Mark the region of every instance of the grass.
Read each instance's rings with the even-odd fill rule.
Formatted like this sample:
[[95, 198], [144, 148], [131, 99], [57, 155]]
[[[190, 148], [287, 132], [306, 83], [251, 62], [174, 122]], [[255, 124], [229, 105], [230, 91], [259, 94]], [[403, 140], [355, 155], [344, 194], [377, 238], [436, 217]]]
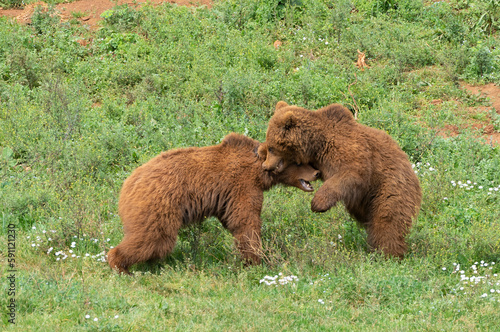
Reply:
[[[195, 9], [166, 5], [138, 9], [119, 6], [103, 15], [103, 27], [95, 32], [39, 14], [32, 26], [20, 26], [0, 18], [0, 237], [1, 311], [2, 330], [274, 330], [496, 330], [500, 296], [500, 231], [498, 206], [500, 199], [500, 150], [470, 130], [449, 139], [436, 134], [446, 125], [462, 126], [465, 107], [489, 106], [487, 100], [465, 93], [457, 83], [500, 83], [500, 41], [495, 11], [481, 18], [476, 9], [495, 5], [476, 0], [473, 7], [458, 1], [431, 3], [405, 0], [395, 7], [393, 1], [342, 1], [332, 7], [327, 1], [251, 1], [244, 3], [230, 0], [216, 2], [212, 9]], [[105, 253], [120, 242], [123, 236], [116, 200], [122, 184], [132, 170], [164, 150], [177, 147], [214, 145], [233, 130], [262, 141], [274, 106], [280, 100], [313, 109], [338, 101], [359, 112], [359, 122], [387, 131], [408, 154], [420, 180], [424, 195], [423, 207], [408, 238], [409, 254], [401, 261], [386, 260], [367, 251], [366, 235], [340, 205], [323, 215], [310, 212], [312, 194], [278, 186], [266, 194], [263, 209], [263, 265], [243, 268], [230, 234], [214, 219], [181, 231], [174, 253], [158, 263], [136, 265], [134, 277], [115, 275], [105, 261]], [[358, 49], [366, 54], [369, 68], [361, 71], [355, 67]], [[498, 131], [497, 117], [477, 112], [470, 120], [492, 121]], [[8, 322], [10, 300], [15, 299], [15, 325]], [[15, 274], [14, 293], [7, 277]], [[278, 50], [272, 46], [276, 39], [283, 42]], [[9, 229], [9, 225], [15, 226], [15, 242]], [[88, 40], [86, 47], [76, 41]]]

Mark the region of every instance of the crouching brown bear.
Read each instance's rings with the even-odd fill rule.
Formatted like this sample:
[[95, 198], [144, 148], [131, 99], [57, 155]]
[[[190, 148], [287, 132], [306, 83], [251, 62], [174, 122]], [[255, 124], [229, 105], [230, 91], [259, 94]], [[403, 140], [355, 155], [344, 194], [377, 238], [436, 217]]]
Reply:
[[324, 183], [315, 194], [311, 204], [312, 211], [323, 212], [335, 206], [339, 200], [343, 202], [347, 210], [367, 231], [367, 241], [370, 248], [391, 256], [402, 257], [407, 249], [405, 238], [412, 225], [412, 221], [418, 214], [422, 197], [419, 182], [406, 155], [389, 135], [383, 131], [357, 123], [349, 110], [337, 103], [312, 111], [279, 101], [269, 123], [266, 135], [268, 150], [266, 161], [262, 164], [264, 169], [278, 172], [286, 168], [289, 163], [311, 164], [320, 171]]
[[185, 148], [164, 152], [138, 168], [124, 181], [119, 200], [119, 212], [124, 228], [124, 238], [120, 244], [108, 252], [108, 260], [110, 267], [122, 273], [129, 273], [129, 267], [135, 263], [162, 258], [172, 251], [176, 242], [179, 229], [192, 223], [199, 222], [214, 215], [233, 235], [238, 248], [246, 263], [255, 264], [260, 263], [261, 237], [261, 221], [260, 217], [263, 201], [263, 192], [280, 183], [292, 186], [309, 192], [314, 190], [309, 182], [318, 179], [320, 175], [319, 171], [308, 165], [290, 164], [279, 173], [268, 172], [261, 168], [267, 154], [266, 145], [245, 136], [233, 133], [226, 136], [220, 144], [214, 146]]

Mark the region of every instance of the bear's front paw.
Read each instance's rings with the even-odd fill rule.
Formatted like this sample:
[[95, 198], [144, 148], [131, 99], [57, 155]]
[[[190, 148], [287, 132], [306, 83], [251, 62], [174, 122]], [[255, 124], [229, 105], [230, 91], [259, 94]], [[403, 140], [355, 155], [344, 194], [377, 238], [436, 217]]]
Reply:
[[325, 212], [335, 205], [337, 201], [332, 202], [327, 200], [320, 196], [315, 196], [311, 202], [311, 210], [314, 212]]

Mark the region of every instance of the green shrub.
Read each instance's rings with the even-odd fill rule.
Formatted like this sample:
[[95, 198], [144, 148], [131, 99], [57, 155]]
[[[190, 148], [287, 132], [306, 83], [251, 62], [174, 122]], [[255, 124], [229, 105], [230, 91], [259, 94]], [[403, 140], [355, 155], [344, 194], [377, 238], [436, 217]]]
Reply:
[[6, 9], [13, 8], [19, 8], [23, 7], [24, 3], [24, 0], [1, 0], [0, 2], [0, 6]]
[[472, 47], [469, 52], [470, 56], [470, 60], [469, 64], [465, 67], [463, 76], [468, 79], [479, 81], [485, 81], [498, 80], [500, 77], [499, 73], [500, 71], [500, 52], [497, 50], [491, 51], [489, 47], [488, 47], [479, 43], [476, 47]]
[[49, 6], [48, 9], [44, 9], [41, 5], [37, 5], [33, 14], [31, 18], [32, 25], [34, 29], [37, 34], [47, 34], [54, 31], [55, 27], [59, 22], [59, 16], [55, 15], [55, 7], [52, 5]]
[[104, 20], [105, 24], [114, 30], [121, 31], [138, 28], [139, 27], [144, 16], [142, 12], [133, 8], [127, 4], [121, 4], [123, 5], [118, 5], [109, 10], [108, 10], [101, 14], [101, 16]]

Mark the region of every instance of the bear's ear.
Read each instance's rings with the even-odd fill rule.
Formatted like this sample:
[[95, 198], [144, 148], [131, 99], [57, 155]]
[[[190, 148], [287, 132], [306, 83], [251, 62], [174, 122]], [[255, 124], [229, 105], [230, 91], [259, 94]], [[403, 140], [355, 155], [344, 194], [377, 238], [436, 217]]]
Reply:
[[257, 153], [260, 159], [265, 160], [267, 158], [268, 148], [266, 143], [262, 143], [258, 146]]
[[279, 109], [289, 106], [285, 101], [279, 101], [276, 106], [275, 110], [275, 114]]
[[288, 130], [297, 126], [297, 120], [293, 112], [289, 111], [284, 116], [283, 125], [285, 130]]

